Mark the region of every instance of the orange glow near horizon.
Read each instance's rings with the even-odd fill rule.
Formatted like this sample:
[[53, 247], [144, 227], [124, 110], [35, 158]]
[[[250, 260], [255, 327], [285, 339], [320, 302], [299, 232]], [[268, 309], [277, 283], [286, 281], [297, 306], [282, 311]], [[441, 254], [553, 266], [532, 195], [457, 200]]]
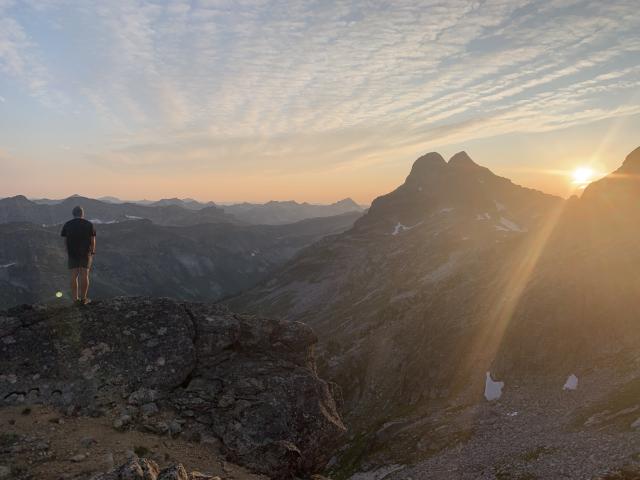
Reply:
[[582, 188], [586, 187], [595, 177], [596, 173], [592, 167], [586, 166], [580, 166], [575, 169], [571, 174], [573, 184], [578, 186]]

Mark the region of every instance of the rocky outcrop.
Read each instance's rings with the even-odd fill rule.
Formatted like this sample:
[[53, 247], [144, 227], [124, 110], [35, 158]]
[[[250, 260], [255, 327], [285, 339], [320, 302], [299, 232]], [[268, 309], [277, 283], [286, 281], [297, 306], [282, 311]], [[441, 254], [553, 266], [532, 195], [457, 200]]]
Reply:
[[496, 348], [492, 338], [482, 341], [483, 336], [493, 335], [496, 312], [502, 314], [504, 293], [513, 282], [513, 272], [523, 271], [522, 256], [537, 240], [537, 232], [544, 230], [548, 218], [562, 203], [561, 199], [519, 186], [475, 163], [462, 151], [448, 161], [433, 151], [416, 160], [405, 182], [393, 191], [374, 200], [367, 214], [360, 218], [352, 229], [337, 236], [328, 237], [304, 250], [269, 280], [227, 301], [233, 308], [302, 321], [312, 326], [320, 337], [319, 364], [323, 374], [340, 385], [344, 393], [346, 414], [351, 427], [367, 429], [393, 419], [394, 411], [448, 397], [461, 388], [481, 393], [483, 384], [469, 389], [470, 380], [483, 382]]
[[[437, 441], [426, 440], [422, 432], [408, 431], [407, 411], [423, 426], [446, 405], [460, 405], [484, 402], [485, 375], [504, 384], [504, 397], [511, 395], [515, 386], [543, 381], [561, 387], [571, 374], [581, 378], [607, 364], [632, 365], [636, 362], [640, 333], [637, 327], [638, 279], [640, 219], [640, 149], [630, 154], [619, 171], [587, 188], [582, 198], [567, 201], [518, 186], [480, 166], [461, 151], [447, 162], [435, 152], [418, 158], [404, 184], [374, 201], [368, 212], [346, 233], [325, 239], [304, 250], [268, 281], [228, 301], [233, 308], [302, 321], [312, 326], [319, 336], [318, 362], [321, 373], [343, 387], [345, 416], [353, 433], [352, 449], [337, 460], [351, 474], [356, 455], [370, 456], [377, 446], [393, 446], [394, 453], [384, 460], [391, 464], [407, 460], [404, 453], [419, 451], [418, 442], [424, 446], [423, 455], [429, 455]], [[447, 436], [453, 441], [468, 434], [461, 431]], [[383, 442], [370, 433], [382, 431]]]
[[23, 306], [0, 313], [0, 405], [39, 403], [54, 405], [68, 412], [96, 415], [114, 415], [114, 427], [119, 429], [140, 428], [162, 434], [217, 438], [230, 459], [263, 473], [282, 479], [303, 472], [315, 472], [323, 466], [344, 429], [328, 384], [317, 376], [313, 357], [314, 333], [304, 324], [237, 315], [220, 306], [182, 303], [166, 299], [118, 298], [82, 307]]
[[113, 471], [98, 476], [93, 480], [221, 480], [218, 476], [213, 477], [196, 472], [187, 473], [187, 472], [182, 464], [175, 464], [166, 468], [161, 470], [153, 460], [143, 459], [135, 457]]

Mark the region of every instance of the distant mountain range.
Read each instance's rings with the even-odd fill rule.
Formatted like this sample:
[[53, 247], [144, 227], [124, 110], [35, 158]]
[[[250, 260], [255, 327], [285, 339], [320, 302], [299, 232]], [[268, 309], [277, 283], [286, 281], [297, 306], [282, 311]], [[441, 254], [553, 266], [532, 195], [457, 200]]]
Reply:
[[[293, 256], [302, 248], [327, 235], [339, 233], [351, 227], [360, 214], [348, 213], [332, 217], [311, 219], [292, 224], [276, 226], [239, 225], [231, 223], [202, 224], [176, 227], [155, 224], [148, 220], [136, 220], [98, 225], [97, 254], [93, 267], [91, 293], [94, 298], [103, 298], [121, 295], [147, 295], [199, 301], [213, 301], [252, 286], [265, 278]], [[21, 303], [65, 301], [68, 281], [65, 252], [58, 226], [45, 227], [30, 223], [0, 223], [0, 309]], [[65, 292], [65, 298], [56, 301], [56, 291]]]
[[[181, 199], [177, 198], [172, 198], [157, 200], [125, 200], [112, 196], [105, 196], [95, 199], [104, 202], [114, 204], [134, 204], [146, 206], [167, 206], [172, 205], [190, 209], [197, 210], [208, 207], [215, 206], [217, 205], [213, 202], [199, 202], [190, 198]], [[67, 199], [54, 199], [41, 198], [37, 199], [30, 199], [35, 203], [47, 205], [54, 205], [60, 203]], [[67, 198], [84, 198], [77, 194]]]
[[[535, 449], [535, 442], [567, 442], [567, 433], [579, 418], [585, 433], [574, 443], [594, 455], [586, 441], [596, 435], [584, 418], [589, 407], [602, 418], [619, 411], [627, 426], [635, 420], [636, 400], [623, 400], [612, 388], [633, 390], [640, 377], [629, 374], [640, 347], [637, 307], [640, 296], [640, 182], [640, 148], [630, 153], [619, 170], [587, 187], [581, 197], [567, 200], [518, 186], [474, 162], [462, 151], [447, 161], [434, 152], [417, 159], [403, 186], [375, 200], [366, 214], [351, 229], [307, 247], [269, 279], [227, 302], [236, 309], [305, 322], [313, 327], [320, 337], [320, 370], [324, 376], [340, 384], [344, 395], [344, 412], [353, 437], [334, 465], [336, 478], [347, 478], [352, 472], [386, 464], [391, 471], [405, 471], [401, 464], [424, 465], [387, 478], [458, 478], [445, 475], [452, 461], [446, 448], [466, 443], [491, 459], [482, 462], [498, 462], [505, 447], [485, 448], [492, 438], [484, 429], [503, 420], [486, 411], [487, 421], [474, 422], [470, 407], [488, 390], [493, 400], [497, 389], [508, 393], [505, 406], [538, 392], [522, 402], [532, 411], [506, 411], [499, 415], [532, 415], [543, 387], [554, 400], [571, 374], [588, 386], [608, 377], [607, 385], [569, 406], [559, 398], [545, 413], [552, 419], [546, 438], [535, 440], [526, 427], [518, 441]], [[631, 441], [630, 437], [618, 437], [611, 446]], [[460, 449], [449, 454], [459, 459]], [[520, 464], [518, 472], [530, 471]]]
[[[91, 201], [91, 207], [99, 206], [98, 210], [106, 219], [95, 217], [103, 223], [125, 218], [121, 212], [138, 212], [125, 214], [148, 218], [159, 224], [192, 224], [192, 222], [229, 221], [237, 220], [243, 223], [259, 225], [276, 225], [296, 222], [309, 218], [326, 217], [351, 212], [362, 212], [366, 209], [349, 198], [327, 205], [300, 203], [293, 201], [271, 201], [263, 204], [251, 203], [241, 203], [229, 205], [217, 205], [213, 202], [204, 203], [188, 198], [184, 199], [174, 198], [152, 201], [148, 200], [124, 201], [112, 196], [105, 196]], [[194, 214], [178, 223], [170, 213], [152, 215], [149, 210], [139, 210], [137, 206], [152, 207], [178, 207], [192, 211], [203, 211], [202, 219], [198, 219], [199, 214]], [[52, 210], [61, 205], [68, 207], [70, 203], [86, 202], [87, 198], [76, 195], [63, 200], [37, 199], [29, 200], [34, 204], [48, 206]], [[33, 221], [31, 218], [39, 215], [31, 213], [37, 208], [25, 206], [24, 197], [13, 197], [14, 203], [22, 203], [23, 217], [5, 215], [5, 217], [20, 221]], [[39, 218], [46, 217], [47, 213], [41, 212]], [[3, 201], [8, 199], [0, 199], [0, 213]], [[213, 218], [215, 213], [221, 216], [217, 219]], [[223, 212], [229, 215], [224, 217]]]
[[351, 212], [363, 212], [365, 208], [355, 203], [352, 199], [348, 198], [329, 205], [318, 205], [306, 203], [298, 203], [294, 201], [271, 201], [264, 204], [241, 203], [222, 207], [224, 211], [247, 223], [256, 224], [269, 224], [273, 225], [290, 223], [302, 220], [306, 218], [326, 217]]
[[29, 200], [23, 196], [8, 197], [0, 200], [0, 223], [17, 222], [29, 222], [40, 225], [55, 225], [63, 223], [71, 218], [71, 212], [74, 206], [80, 205], [84, 208], [87, 219], [99, 224], [113, 223], [136, 219], [147, 219], [159, 225], [183, 226], [210, 223], [233, 223], [238, 224], [243, 223], [216, 206], [209, 206], [196, 210], [188, 209], [183, 206], [170, 204], [155, 205], [142, 205], [134, 203], [115, 203], [77, 196], [73, 196], [61, 201], [42, 203]]

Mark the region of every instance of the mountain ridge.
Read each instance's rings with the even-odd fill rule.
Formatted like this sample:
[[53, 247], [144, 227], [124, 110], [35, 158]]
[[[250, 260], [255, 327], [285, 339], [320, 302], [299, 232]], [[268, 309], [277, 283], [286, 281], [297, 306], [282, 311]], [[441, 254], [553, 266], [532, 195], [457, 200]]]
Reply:
[[[639, 263], [637, 203], [629, 202], [624, 216], [617, 211], [621, 202], [599, 204], [591, 194], [569, 201], [519, 186], [470, 161], [460, 153], [452, 166], [434, 152], [416, 160], [406, 181], [395, 190], [376, 199], [352, 229], [306, 248], [269, 280], [228, 301], [236, 309], [300, 320], [312, 326], [319, 335], [319, 366], [324, 375], [342, 387], [345, 399], [344, 415], [350, 427], [364, 435], [375, 435], [382, 424], [406, 421], [407, 411], [413, 419], [440, 415], [442, 408], [481, 401], [487, 372], [504, 383], [506, 393], [524, 381], [561, 383], [572, 373], [583, 378], [597, 365], [626, 365], [640, 344], [631, 306], [640, 295], [640, 284], [632, 266]], [[412, 435], [388, 438], [397, 456], [423, 433], [418, 424], [408, 428]], [[637, 184], [621, 180], [631, 196], [640, 194]], [[365, 463], [373, 458], [383, 458], [371, 451], [361, 457]], [[615, 174], [602, 185], [618, 185]], [[385, 453], [386, 463], [396, 463], [397, 458]], [[606, 192], [603, 198], [611, 198], [613, 187]]]

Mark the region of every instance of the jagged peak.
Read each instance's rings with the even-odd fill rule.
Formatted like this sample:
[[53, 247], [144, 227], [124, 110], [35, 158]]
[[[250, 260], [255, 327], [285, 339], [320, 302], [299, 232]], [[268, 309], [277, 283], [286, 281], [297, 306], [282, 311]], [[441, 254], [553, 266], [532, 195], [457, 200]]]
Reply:
[[444, 158], [438, 152], [430, 152], [418, 158], [413, 164], [409, 177], [420, 177], [432, 171], [446, 168], [447, 164]]
[[627, 155], [622, 165], [621, 170], [628, 171], [632, 171], [636, 172], [640, 171], [640, 147], [638, 147]]
[[457, 153], [451, 157], [448, 163], [449, 166], [458, 168], [459, 167], [466, 168], [473, 167], [482, 168], [476, 163], [475, 163], [465, 151], [462, 151]]

